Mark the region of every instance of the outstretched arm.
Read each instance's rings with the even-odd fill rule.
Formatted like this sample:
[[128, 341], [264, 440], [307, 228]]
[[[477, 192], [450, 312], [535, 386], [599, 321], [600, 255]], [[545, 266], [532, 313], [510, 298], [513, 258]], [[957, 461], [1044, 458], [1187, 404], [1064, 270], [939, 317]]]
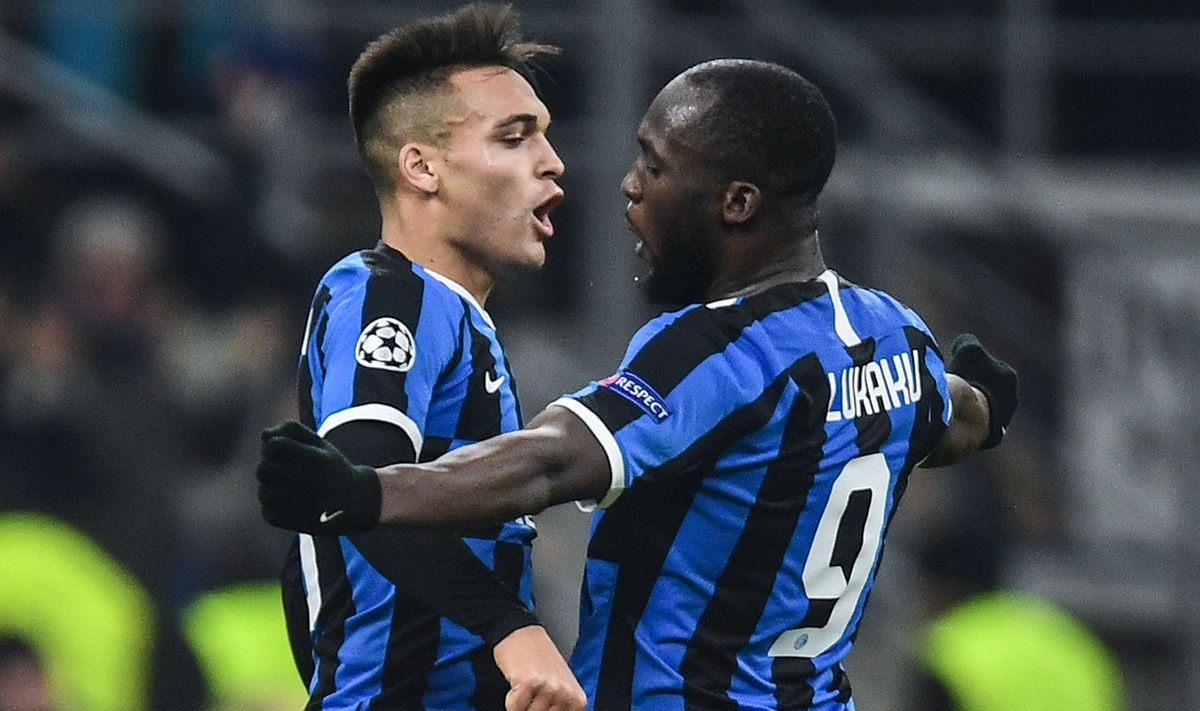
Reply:
[[527, 428], [457, 449], [428, 464], [393, 464], [379, 469], [350, 463], [339, 450], [299, 423], [291, 422], [263, 433], [262, 455], [257, 471], [263, 516], [271, 523], [283, 528], [321, 534], [346, 533], [367, 530], [380, 523], [426, 527], [443, 527], [498, 522], [571, 500], [601, 498], [610, 486], [610, 466], [603, 448], [579, 417], [565, 408], [552, 405], [533, 419]]
[[921, 467], [930, 468], [954, 464], [979, 449], [988, 436], [990, 418], [986, 398], [983, 393], [955, 374], [947, 373], [947, 382], [952, 404], [952, 418], [944, 434], [932, 452], [920, 463]]
[[608, 488], [610, 479], [608, 461], [598, 441], [577, 416], [564, 408], [551, 406], [534, 418], [527, 428], [452, 451], [435, 461], [419, 466], [393, 465], [379, 469], [382, 490], [381, 523], [434, 526], [501, 521], [526, 513], [536, 513], [552, 505], [578, 499], [601, 498]]
[[947, 368], [947, 383], [952, 405], [952, 417], [945, 433], [932, 452], [919, 465], [928, 468], [956, 463], [975, 451], [996, 446], [1001, 441], [1014, 414], [1018, 401], [1016, 371], [1006, 363], [992, 356], [972, 334], [962, 334], [952, 343]]

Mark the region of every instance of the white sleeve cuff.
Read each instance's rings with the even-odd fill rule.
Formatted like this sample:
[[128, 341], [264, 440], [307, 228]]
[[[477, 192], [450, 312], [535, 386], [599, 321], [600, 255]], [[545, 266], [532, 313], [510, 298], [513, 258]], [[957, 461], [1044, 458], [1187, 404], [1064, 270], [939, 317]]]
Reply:
[[318, 434], [324, 436], [337, 427], [353, 421], [376, 421], [389, 423], [401, 429], [408, 437], [418, 458], [423, 444], [423, 436], [416, 423], [403, 412], [392, 406], [380, 403], [371, 403], [352, 407], [333, 413], [323, 420], [318, 429]]
[[557, 406], [567, 409], [578, 417], [585, 424], [602, 447], [608, 459], [611, 478], [610, 488], [603, 498], [598, 501], [575, 502], [582, 511], [590, 512], [598, 508], [608, 508], [621, 494], [625, 487], [625, 470], [624, 461], [619, 447], [613, 435], [599, 417], [585, 405], [572, 398], [564, 397], [550, 403], [550, 406]]

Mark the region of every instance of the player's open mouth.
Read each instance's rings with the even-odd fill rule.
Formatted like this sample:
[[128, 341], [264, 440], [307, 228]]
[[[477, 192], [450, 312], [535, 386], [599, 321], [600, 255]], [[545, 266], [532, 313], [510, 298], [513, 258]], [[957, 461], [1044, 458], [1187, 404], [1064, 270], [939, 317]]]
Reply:
[[632, 206], [631, 202], [626, 208], [624, 214], [627, 229], [634, 235], [639, 238], [638, 244], [641, 245], [642, 239], [641, 233], [633, 221], [630, 215], [630, 210]]
[[561, 202], [563, 198], [563, 192], [559, 189], [549, 197], [532, 211], [539, 231], [546, 239], [553, 235], [554, 228], [549, 216]]

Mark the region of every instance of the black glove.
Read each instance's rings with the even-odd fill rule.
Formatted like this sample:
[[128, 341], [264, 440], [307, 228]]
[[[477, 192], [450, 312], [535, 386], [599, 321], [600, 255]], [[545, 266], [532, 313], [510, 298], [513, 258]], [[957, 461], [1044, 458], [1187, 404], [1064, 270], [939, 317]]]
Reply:
[[1015, 369], [991, 355], [974, 335], [965, 333], [959, 335], [950, 346], [947, 371], [961, 377], [984, 394], [988, 403], [989, 415], [989, 435], [980, 448], [985, 449], [993, 447], [1000, 443], [1015, 412], [1018, 402], [1017, 388], [1018, 378]]
[[281, 528], [317, 534], [341, 534], [365, 531], [378, 524], [381, 510], [381, 485], [377, 474], [373, 468], [352, 463], [333, 445], [302, 424], [291, 421], [262, 432], [261, 458], [256, 471], [262, 516], [271, 524]]

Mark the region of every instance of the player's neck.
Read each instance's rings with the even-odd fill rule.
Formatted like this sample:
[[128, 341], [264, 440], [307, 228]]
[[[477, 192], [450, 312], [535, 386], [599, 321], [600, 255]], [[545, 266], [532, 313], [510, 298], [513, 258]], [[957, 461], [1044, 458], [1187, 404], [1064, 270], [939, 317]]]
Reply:
[[827, 269], [815, 231], [811, 236], [779, 247], [762, 249], [740, 254], [721, 260], [726, 266], [714, 281], [706, 297], [709, 301], [756, 294], [783, 283], [808, 281], [815, 278]]
[[401, 219], [398, 211], [383, 209], [382, 215], [381, 239], [388, 246], [400, 252], [411, 261], [459, 284], [473, 296], [480, 306], [484, 305], [494, 285], [495, 277], [489, 270], [473, 261], [431, 227], [431, 221]]

